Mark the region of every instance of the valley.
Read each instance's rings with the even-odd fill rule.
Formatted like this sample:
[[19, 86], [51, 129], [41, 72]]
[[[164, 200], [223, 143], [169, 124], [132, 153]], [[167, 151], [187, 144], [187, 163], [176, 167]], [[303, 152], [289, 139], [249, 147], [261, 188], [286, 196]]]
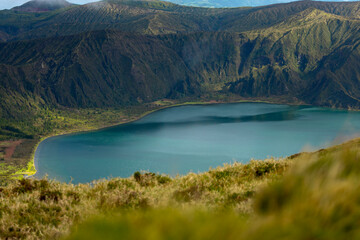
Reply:
[[[182, 6], [167, 2], [151, 1], [108, 0], [84, 5], [69, 5], [64, 2], [57, 7], [38, 12], [31, 10], [32, 4], [9, 10], [0, 11], [0, 135], [3, 140], [28, 139], [33, 144], [43, 137], [61, 133], [94, 129], [135, 119], [147, 112], [160, 107], [151, 103], [168, 98], [174, 103], [195, 102], [207, 102], [266, 101], [278, 103], [312, 105], [355, 110], [359, 108], [359, 52], [359, 21], [360, 6], [359, 2], [340, 3], [303, 1], [251, 8], [208, 9]], [[27, 148], [25, 158], [15, 172], [24, 172], [33, 153]]]

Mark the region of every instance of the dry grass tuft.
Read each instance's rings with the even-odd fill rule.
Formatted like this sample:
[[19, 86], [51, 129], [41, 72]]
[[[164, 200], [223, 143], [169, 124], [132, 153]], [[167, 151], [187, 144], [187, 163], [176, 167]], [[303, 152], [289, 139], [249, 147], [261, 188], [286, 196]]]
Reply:
[[78, 185], [66, 184], [45, 180], [23, 179], [12, 183], [0, 189], [0, 238], [20, 238], [24, 239], [57, 238], [67, 233], [74, 224], [80, 223], [92, 216], [100, 214], [108, 214], [121, 211], [142, 211], [146, 209], [162, 209], [166, 208], [181, 209], [211, 209], [215, 211], [227, 209], [246, 215], [252, 212], [251, 199], [259, 187], [279, 178], [290, 164], [289, 160], [271, 160], [255, 161], [245, 165], [237, 163], [213, 169], [208, 172], [199, 174], [190, 174], [183, 177], [171, 178], [166, 176], [150, 173], [135, 173], [133, 177], [128, 179], [114, 179], [95, 182], [91, 184], [82, 184]]

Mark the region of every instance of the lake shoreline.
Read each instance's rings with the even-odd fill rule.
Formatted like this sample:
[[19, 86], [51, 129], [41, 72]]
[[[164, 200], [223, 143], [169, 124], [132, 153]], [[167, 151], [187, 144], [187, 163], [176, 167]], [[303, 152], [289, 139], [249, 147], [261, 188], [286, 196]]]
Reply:
[[[97, 131], [106, 129], [122, 125], [131, 123], [139, 120], [155, 112], [167, 109], [172, 108], [183, 106], [187, 106], [206, 105], [225, 104], [248, 103], [256, 103], [279, 104], [284, 104], [286, 103], [281, 103], [276, 101], [254, 100], [249, 100], [227, 101], [215, 101], [210, 101], [203, 102], [199, 101], [178, 103], [165, 106], [162, 106], [157, 109], [147, 111], [142, 114], [134, 119], [114, 124], [111, 124], [103, 127], [86, 130], [80, 129], [76, 129], [64, 132], [52, 134], [46, 136], [42, 136], [39, 140], [34, 147], [30, 157], [28, 157], [32, 160], [28, 163], [28, 171], [24, 173], [24, 177], [32, 177], [36, 175], [37, 171], [36, 167], [37, 165], [35, 157], [35, 154], [40, 144], [47, 139], [54, 137], [63, 136], [74, 134], [85, 133]], [[304, 105], [299, 103], [300, 104], [287, 104], [285, 105], [290, 105], [297, 106]], [[16, 173], [16, 175], [23, 174], [21, 173]], [[31, 169], [36, 169], [33, 171], [29, 171]]]
[[187, 102], [177, 103], [171, 104], [164, 106], [159, 105], [159, 108], [147, 111], [134, 118], [127, 121], [117, 123], [108, 125], [102, 127], [91, 129], [76, 129], [64, 132], [57, 133], [46, 136], [41, 137], [35, 146], [31, 158], [31, 160], [28, 165], [28, 169], [32, 169], [35, 171], [27, 171], [24, 175], [24, 177], [33, 177], [37, 172], [38, 162], [35, 157], [35, 154], [40, 144], [47, 139], [54, 137], [69, 135], [83, 133], [88, 133], [115, 127], [122, 125], [131, 123], [139, 120], [153, 113], [167, 109], [172, 108], [183, 106], [193, 106], [200, 105], [198, 106], [211, 105], [229, 104], [246, 103], [257, 103], [274, 104], [294, 106], [311, 106], [306, 104], [300, 103], [286, 103], [282, 101], [258, 100], [250, 100], [226, 101], [208, 101], [200, 102], [202, 101]]

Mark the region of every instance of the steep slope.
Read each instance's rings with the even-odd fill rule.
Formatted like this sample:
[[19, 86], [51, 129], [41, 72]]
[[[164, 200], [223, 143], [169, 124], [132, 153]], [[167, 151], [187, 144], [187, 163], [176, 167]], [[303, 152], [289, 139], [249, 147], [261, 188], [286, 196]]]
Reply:
[[[251, 98], [285, 98], [289, 102], [293, 101], [305, 103], [348, 108], [358, 108], [360, 95], [359, 86], [359, 59], [360, 28], [359, 20], [350, 19], [314, 9], [309, 9], [271, 28], [247, 32], [241, 34], [225, 32], [208, 33], [175, 34], [154, 36], [114, 31], [99, 31], [64, 37], [5, 43], [0, 47], [0, 76], [3, 92], [14, 92], [24, 96], [28, 94], [41, 98], [48, 104], [72, 107], [91, 107], [118, 106], [153, 101], [163, 98], [199, 97], [210, 94], [234, 94], [240, 97]], [[343, 60], [337, 61], [340, 56]]]
[[359, 86], [359, 21], [357, 17], [360, 3], [330, 3], [305, 1], [257, 8], [223, 9], [190, 8], [157, 1], [140, 1], [112, 0], [33, 15], [27, 12], [23, 16], [28, 23], [20, 28], [10, 24], [19, 15], [9, 10], [1, 20], [9, 31], [21, 38], [44, 38], [27, 41], [12, 41], [0, 44], [0, 71], [2, 110], [4, 116], [21, 116], [20, 112], [15, 113], [14, 103], [35, 101], [39, 105], [45, 105], [88, 108], [122, 106], [153, 101], [164, 98], [198, 98], [217, 95], [235, 95], [242, 98], [254, 98], [283, 99], [288, 102], [296, 102], [348, 108], [358, 108], [360, 95]]
[[[309, 9], [271, 28], [253, 32], [245, 33], [250, 39], [248, 46], [248, 53], [244, 56], [245, 62], [240, 69], [242, 77], [234, 83], [229, 84], [229, 91], [245, 96], [263, 96], [291, 94], [307, 103], [331, 106], [346, 107], [359, 107], [358, 64], [360, 59], [358, 55], [358, 46], [360, 38], [359, 31], [360, 25], [359, 21], [330, 14], [314, 9]], [[349, 62], [345, 67], [344, 62]], [[335, 67], [334, 62], [339, 63]], [[335, 59], [340, 57], [340, 61]]]
[[58, 104], [70, 107], [91, 107], [118, 106], [145, 101], [152, 101], [159, 98], [171, 95], [176, 86], [182, 94], [188, 94], [187, 90], [189, 74], [181, 59], [156, 38], [148, 36], [130, 35], [117, 32], [111, 32], [100, 31], [68, 37], [47, 39], [42, 41], [18, 42], [3, 44], [0, 48], [1, 63], [0, 67], [1, 85], [2, 93], [9, 94], [14, 91], [24, 95], [28, 94], [40, 96], [46, 103], [54, 105]]
[[118, 2], [114, 3], [110, 1], [95, 3], [70, 9], [68, 11], [62, 12], [47, 20], [34, 25], [34, 29], [24, 34], [21, 38], [30, 38], [39, 37], [40, 33], [44, 37], [55, 35], [63, 35], [74, 34], [86, 31], [109, 29], [116, 29], [128, 32], [134, 32], [146, 34], [176, 33], [181, 32], [210, 30], [209, 24], [206, 19], [195, 14], [187, 15], [189, 14], [182, 15], [171, 10], [166, 10], [175, 7], [173, 4], [167, 4], [163, 7], [159, 6], [154, 3], [150, 2], [143, 6], [143, 2], [136, 3]]

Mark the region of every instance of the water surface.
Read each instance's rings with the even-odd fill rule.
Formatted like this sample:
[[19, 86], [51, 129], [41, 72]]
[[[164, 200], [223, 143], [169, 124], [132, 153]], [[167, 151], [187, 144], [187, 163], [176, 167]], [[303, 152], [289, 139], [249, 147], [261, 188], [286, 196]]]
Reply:
[[191, 172], [207, 171], [210, 167], [215, 167], [236, 161], [246, 163], [252, 158], [263, 159], [270, 156], [283, 157], [296, 153], [306, 148], [318, 149], [356, 136], [360, 131], [360, 113], [319, 108], [256, 103], [238, 103], [231, 104], [184, 106], [162, 110], [151, 114], [135, 122], [97, 131], [48, 138], [39, 145], [35, 155], [36, 177], [42, 177], [46, 175], [50, 178], [68, 182], [72, 179], [72, 183], [87, 182], [101, 178], [116, 177], [129, 177], [136, 171], [142, 170], [173, 175]]

